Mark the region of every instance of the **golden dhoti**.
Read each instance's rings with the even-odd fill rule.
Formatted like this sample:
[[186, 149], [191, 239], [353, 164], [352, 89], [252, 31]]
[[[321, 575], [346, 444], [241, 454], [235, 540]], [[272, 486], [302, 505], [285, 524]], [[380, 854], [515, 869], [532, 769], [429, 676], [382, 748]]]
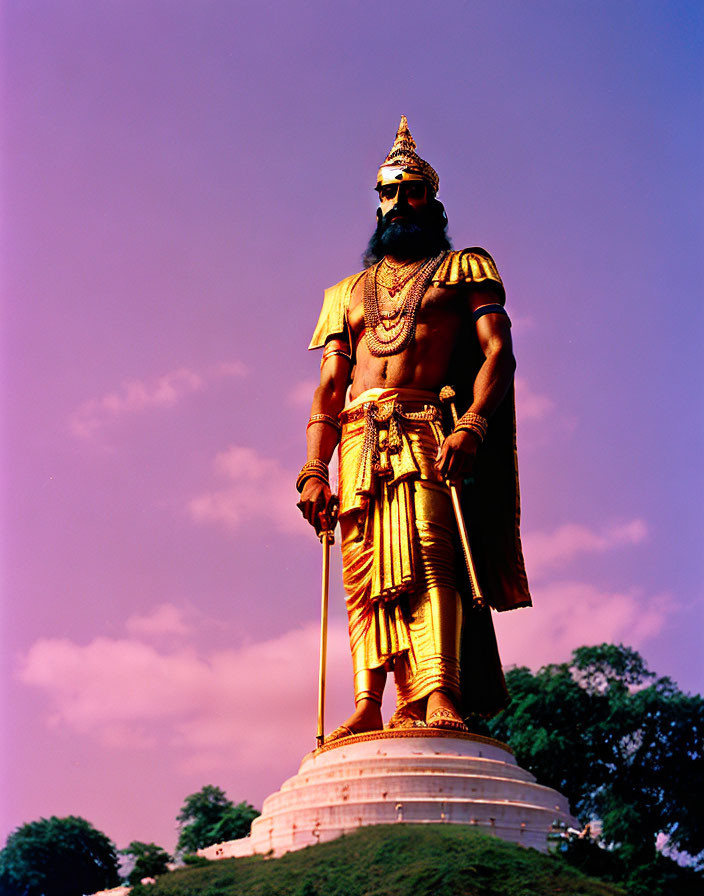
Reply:
[[373, 389], [364, 393], [343, 411], [339, 471], [340, 515], [344, 580], [354, 672], [355, 700], [375, 695], [370, 682], [374, 669], [394, 669], [399, 706], [422, 699], [438, 687], [459, 695], [462, 610], [456, 579], [454, 537], [456, 525], [448, 489], [435, 470], [434, 463], [443, 435], [437, 396], [432, 393], [400, 389]]

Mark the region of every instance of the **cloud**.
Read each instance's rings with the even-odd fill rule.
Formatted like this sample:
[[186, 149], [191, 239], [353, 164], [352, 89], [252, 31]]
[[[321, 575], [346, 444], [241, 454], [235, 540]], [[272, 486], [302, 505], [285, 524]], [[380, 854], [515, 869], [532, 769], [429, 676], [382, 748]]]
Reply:
[[642, 520], [637, 518], [627, 522], [611, 526], [599, 531], [574, 523], [566, 524], [551, 532], [526, 532], [522, 539], [528, 567], [533, 577], [538, 577], [548, 569], [564, 564], [581, 554], [602, 553], [621, 547], [638, 545], [648, 537], [647, 524]]
[[296, 406], [310, 407], [314, 392], [318, 385], [318, 382], [311, 379], [298, 382], [292, 387], [288, 394], [289, 403]]
[[147, 638], [157, 636], [185, 636], [190, 630], [184, 618], [185, 614], [181, 609], [171, 604], [164, 603], [156, 607], [150, 612], [144, 615], [134, 615], [127, 619], [126, 626], [128, 633], [136, 637], [143, 636]]
[[195, 521], [219, 523], [229, 530], [234, 531], [257, 522], [266, 522], [273, 525], [277, 531], [287, 534], [307, 534], [307, 525], [296, 507], [295, 472], [285, 469], [277, 460], [262, 456], [253, 449], [245, 446], [232, 445], [216, 456], [213, 465], [216, 476], [227, 481], [223, 487], [213, 489], [194, 498], [189, 503], [189, 510]]
[[[29, 649], [17, 673], [21, 682], [42, 692], [49, 704], [48, 725], [65, 729], [113, 750], [168, 750], [177, 767], [192, 775], [241, 769], [270, 773], [272, 764], [289, 762], [312, 747], [315, 725], [319, 627], [312, 622], [266, 640], [226, 649], [197, 649], [189, 642], [170, 649], [158, 645], [153, 626], [141, 625], [140, 637], [97, 638], [84, 645], [65, 639], [40, 639]], [[566, 660], [577, 646], [607, 641], [627, 643], [637, 649], [662, 630], [675, 605], [668, 595], [647, 596], [638, 589], [622, 592], [602, 591], [589, 584], [565, 580], [537, 590], [535, 608], [494, 615], [503, 663], [536, 667]], [[332, 619], [328, 631], [327, 730], [335, 726], [352, 711], [351, 667], [348, 636], [344, 623]], [[169, 614], [161, 608], [143, 619], [168, 619]], [[388, 717], [393, 700], [392, 686], [384, 713]], [[134, 618], [127, 628], [135, 629]]]
[[[272, 743], [291, 742], [299, 751], [309, 750], [314, 733], [319, 629], [314, 623], [265, 641], [203, 655], [190, 646], [168, 651], [131, 638], [98, 638], [83, 646], [65, 639], [41, 639], [34, 644], [24, 658], [17, 676], [26, 685], [40, 689], [51, 703], [50, 725], [60, 725], [111, 748], [155, 748], [163, 741], [178, 752], [180, 764], [192, 771], [206, 771], [238, 763], [257, 769], [269, 765]], [[344, 705], [334, 709], [335, 692], [350, 691], [351, 671], [347, 633], [343, 625], [332, 623], [329, 629], [329, 665], [330, 717], [345, 716], [352, 710], [349, 694], [336, 702]]]
[[210, 382], [225, 377], [242, 376], [246, 374], [246, 368], [239, 362], [226, 362], [214, 366], [202, 373], [183, 367], [169, 372], [150, 381], [134, 380], [125, 381], [119, 389], [83, 403], [69, 416], [70, 431], [79, 438], [90, 438], [107, 425], [121, 418], [139, 414], [151, 409], [172, 407], [185, 397], [203, 389]]
[[517, 417], [521, 423], [528, 421], [537, 421], [545, 419], [555, 408], [555, 402], [547, 396], [533, 390], [526, 380], [520, 377], [516, 377], [515, 381]]
[[661, 631], [675, 608], [673, 598], [666, 594], [647, 597], [639, 588], [621, 592], [603, 591], [587, 583], [566, 580], [533, 589], [535, 607], [493, 615], [503, 663], [525, 665], [534, 669], [551, 662], [565, 661], [576, 647], [605, 642], [624, 643], [637, 649]]

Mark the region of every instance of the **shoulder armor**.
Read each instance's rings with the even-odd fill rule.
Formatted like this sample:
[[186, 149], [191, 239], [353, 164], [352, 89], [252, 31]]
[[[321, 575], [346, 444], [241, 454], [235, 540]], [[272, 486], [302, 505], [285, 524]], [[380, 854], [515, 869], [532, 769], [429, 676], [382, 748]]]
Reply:
[[325, 290], [323, 306], [308, 349], [322, 348], [329, 337], [345, 333], [346, 326], [346, 316], [353, 288], [366, 272], [363, 271], [344, 279], [337, 284]]
[[433, 278], [434, 286], [455, 286], [467, 283], [493, 283], [502, 305], [505, 300], [505, 293], [502, 281], [492, 257], [481, 246], [450, 252], [438, 268]]

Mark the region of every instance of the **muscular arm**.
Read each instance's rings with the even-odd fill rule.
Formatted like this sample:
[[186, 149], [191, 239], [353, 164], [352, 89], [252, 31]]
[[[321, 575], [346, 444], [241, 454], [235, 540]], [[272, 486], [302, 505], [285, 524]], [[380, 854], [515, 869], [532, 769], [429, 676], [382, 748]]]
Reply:
[[[473, 400], [469, 410], [488, 419], [503, 399], [512, 383], [516, 364], [513, 354], [509, 320], [505, 315], [498, 313], [488, 313], [479, 318], [476, 325], [478, 339], [485, 359], [476, 376], [473, 388]], [[463, 430], [449, 435], [439, 451], [436, 467], [443, 476], [452, 480], [456, 480], [468, 475], [471, 471], [480, 440], [474, 433]], [[470, 294], [470, 307], [473, 312], [491, 300], [486, 293], [477, 291]]]
[[506, 394], [513, 380], [516, 364], [513, 354], [509, 320], [504, 314], [488, 313], [479, 318], [476, 325], [479, 342], [485, 359], [476, 376], [473, 391], [473, 401], [470, 410], [487, 418], [494, 412]]
[[[314, 393], [310, 415], [324, 414], [336, 420], [344, 407], [347, 388], [350, 380], [351, 361], [342, 354], [331, 354], [330, 351], [349, 351], [347, 344], [339, 339], [328, 340], [321, 365], [320, 383]], [[333, 523], [336, 500], [328, 486], [316, 479], [309, 479], [304, 485], [298, 505], [307, 521], [319, 531]], [[339, 432], [325, 421], [312, 423], [307, 429], [307, 460], [317, 459], [329, 463], [339, 439]]]

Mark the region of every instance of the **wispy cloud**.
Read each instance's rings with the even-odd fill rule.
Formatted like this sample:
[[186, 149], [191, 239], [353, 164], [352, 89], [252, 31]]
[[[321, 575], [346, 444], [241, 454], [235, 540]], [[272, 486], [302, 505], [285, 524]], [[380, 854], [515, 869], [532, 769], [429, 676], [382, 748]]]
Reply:
[[522, 536], [527, 565], [532, 576], [537, 577], [543, 574], [546, 570], [560, 566], [583, 554], [603, 553], [617, 548], [638, 545], [648, 538], [647, 524], [642, 520], [637, 518], [630, 521], [596, 530], [579, 524], [572, 523], [563, 525], [551, 532], [527, 532]]
[[522, 422], [543, 420], [555, 409], [555, 402], [546, 395], [535, 391], [525, 379], [517, 376], [515, 381], [516, 399], [516, 411], [518, 419]]
[[249, 447], [234, 445], [216, 456], [213, 466], [216, 474], [225, 484], [193, 498], [189, 504], [190, 513], [196, 521], [218, 523], [233, 531], [253, 523], [267, 522], [280, 532], [288, 534], [307, 534], [307, 525], [296, 507], [295, 472], [284, 468], [277, 460], [265, 457]]
[[604, 642], [625, 643], [638, 649], [647, 641], [662, 631], [675, 607], [673, 598], [666, 594], [650, 596], [637, 589], [622, 592], [601, 590], [587, 583], [567, 580], [532, 589], [535, 607], [493, 615], [502, 657], [505, 664], [521, 664], [535, 668], [550, 662], [560, 662], [568, 659], [573, 649], [579, 646]]
[[314, 391], [319, 384], [312, 379], [297, 382], [289, 391], [288, 396], [289, 403], [295, 406], [302, 407], [310, 407]]
[[[196, 649], [192, 638], [185, 637], [177, 647], [166, 648], [158, 636], [158, 625], [136, 623], [134, 618], [127, 626], [134, 634], [120, 638], [98, 637], [84, 645], [65, 639], [40, 639], [29, 649], [18, 670], [19, 681], [42, 692], [50, 705], [46, 724], [67, 729], [113, 750], [160, 749], [167, 743], [177, 765], [190, 774], [229, 770], [234, 766], [251, 771], [269, 772], [272, 763], [289, 762], [311, 748], [314, 731], [319, 634], [318, 624], [310, 623], [266, 640], [227, 649]], [[640, 591], [602, 591], [586, 583], [564, 580], [538, 590], [535, 608], [494, 615], [503, 662], [534, 667], [567, 659], [576, 646], [604, 641], [623, 642], [638, 648], [662, 630], [675, 605], [668, 595], [649, 596]], [[328, 630], [327, 729], [335, 726], [352, 711], [351, 685], [352, 675], [346, 624], [333, 620]], [[150, 616], [168, 629], [178, 613], [161, 608]], [[384, 711], [388, 718], [393, 701], [393, 687]], [[284, 754], [271, 746], [285, 742]]]
[[239, 361], [218, 364], [202, 372], [183, 367], [149, 380], [128, 380], [117, 389], [98, 398], [89, 400], [80, 405], [69, 417], [70, 431], [79, 438], [91, 438], [108, 424], [125, 417], [140, 414], [152, 409], [172, 407], [185, 397], [203, 389], [211, 382], [224, 377], [238, 377], [246, 375], [246, 368]]
[[125, 624], [128, 633], [136, 637], [184, 636], [189, 633], [190, 628], [186, 620], [186, 615], [182, 609], [171, 604], [164, 603], [155, 607], [148, 613], [141, 615], [134, 615], [128, 618]]
[[[112, 748], [154, 748], [162, 738], [175, 748], [184, 767], [204, 772], [234, 762], [257, 768], [270, 763], [271, 746], [284, 738], [302, 751], [310, 746], [315, 722], [315, 688], [317, 677], [318, 626], [311, 624], [269, 640], [204, 655], [189, 646], [167, 652], [135, 638], [98, 638], [83, 646], [66, 639], [41, 639], [31, 647], [17, 675], [23, 683], [43, 691], [51, 705], [50, 725], [64, 727]], [[329, 630], [330, 658], [328, 673], [333, 692], [343, 681], [349, 691], [350, 670], [348, 640], [344, 626], [333, 624]], [[352, 708], [344, 699], [336, 714], [348, 714]]]

